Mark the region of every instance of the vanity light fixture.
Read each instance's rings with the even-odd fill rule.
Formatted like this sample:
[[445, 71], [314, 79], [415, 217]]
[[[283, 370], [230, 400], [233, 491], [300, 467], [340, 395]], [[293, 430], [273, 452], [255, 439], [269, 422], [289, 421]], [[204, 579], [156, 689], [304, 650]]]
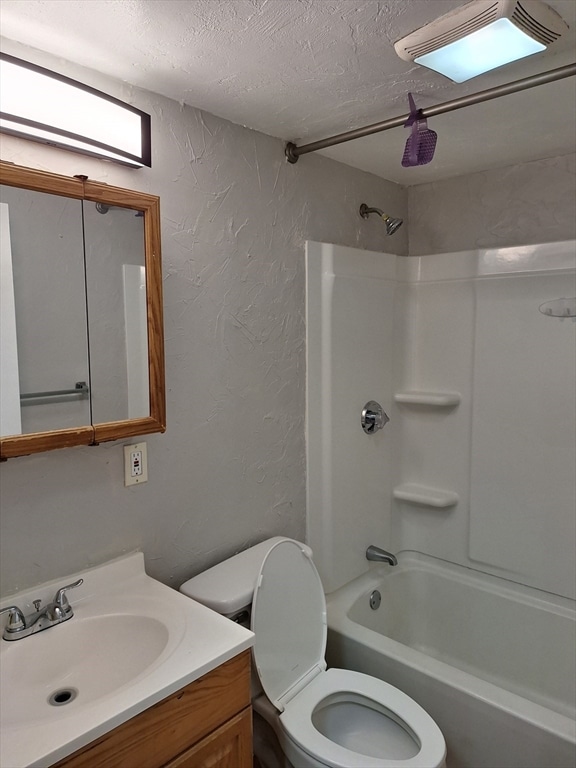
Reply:
[[558, 13], [540, 0], [474, 0], [439, 18], [395, 43], [395, 49], [400, 58], [432, 69], [459, 83], [522, 58], [544, 51], [567, 31], [568, 27]]
[[4, 53], [0, 55], [0, 132], [5, 133], [81, 153], [106, 159], [132, 167], [151, 166], [151, 132], [149, 115], [109, 95], [72, 79]]

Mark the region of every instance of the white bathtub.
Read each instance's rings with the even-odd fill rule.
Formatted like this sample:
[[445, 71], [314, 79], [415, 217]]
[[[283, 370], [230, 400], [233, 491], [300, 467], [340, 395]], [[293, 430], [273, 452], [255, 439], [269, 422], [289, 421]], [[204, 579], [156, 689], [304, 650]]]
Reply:
[[[372, 566], [371, 571], [328, 596], [328, 665], [359, 670], [386, 680], [409, 694], [430, 713], [443, 731], [448, 747], [448, 768], [573, 768], [576, 764], [576, 612], [572, 601], [416, 553], [401, 553], [398, 566]], [[383, 598], [379, 609], [371, 610], [368, 596], [377, 588]]]

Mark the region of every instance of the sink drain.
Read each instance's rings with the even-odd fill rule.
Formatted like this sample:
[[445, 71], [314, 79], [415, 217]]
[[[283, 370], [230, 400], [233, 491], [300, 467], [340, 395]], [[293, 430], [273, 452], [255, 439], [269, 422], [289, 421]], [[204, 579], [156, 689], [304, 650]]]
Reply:
[[48, 703], [53, 706], [62, 706], [70, 703], [78, 696], [78, 690], [74, 688], [62, 688], [54, 692], [49, 696]]

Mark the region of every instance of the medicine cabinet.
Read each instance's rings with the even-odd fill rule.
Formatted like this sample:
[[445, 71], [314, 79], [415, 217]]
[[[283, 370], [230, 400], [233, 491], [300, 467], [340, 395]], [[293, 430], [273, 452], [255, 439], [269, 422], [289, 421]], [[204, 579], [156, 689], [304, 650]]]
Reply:
[[0, 398], [0, 458], [5, 459], [54, 449], [132, 437], [165, 430], [165, 397], [159, 197], [90, 181], [86, 176], [66, 177], [0, 162], [0, 291]]

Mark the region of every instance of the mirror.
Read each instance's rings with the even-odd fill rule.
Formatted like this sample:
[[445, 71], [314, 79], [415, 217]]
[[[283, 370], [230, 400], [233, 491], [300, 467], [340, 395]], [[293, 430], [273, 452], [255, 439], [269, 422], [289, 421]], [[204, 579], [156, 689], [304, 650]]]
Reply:
[[2, 459], [63, 447], [92, 444], [165, 430], [165, 403], [159, 197], [92, 182], [85, 177], [65, 177], [0, 162], [0, 334], [0, 455]]

